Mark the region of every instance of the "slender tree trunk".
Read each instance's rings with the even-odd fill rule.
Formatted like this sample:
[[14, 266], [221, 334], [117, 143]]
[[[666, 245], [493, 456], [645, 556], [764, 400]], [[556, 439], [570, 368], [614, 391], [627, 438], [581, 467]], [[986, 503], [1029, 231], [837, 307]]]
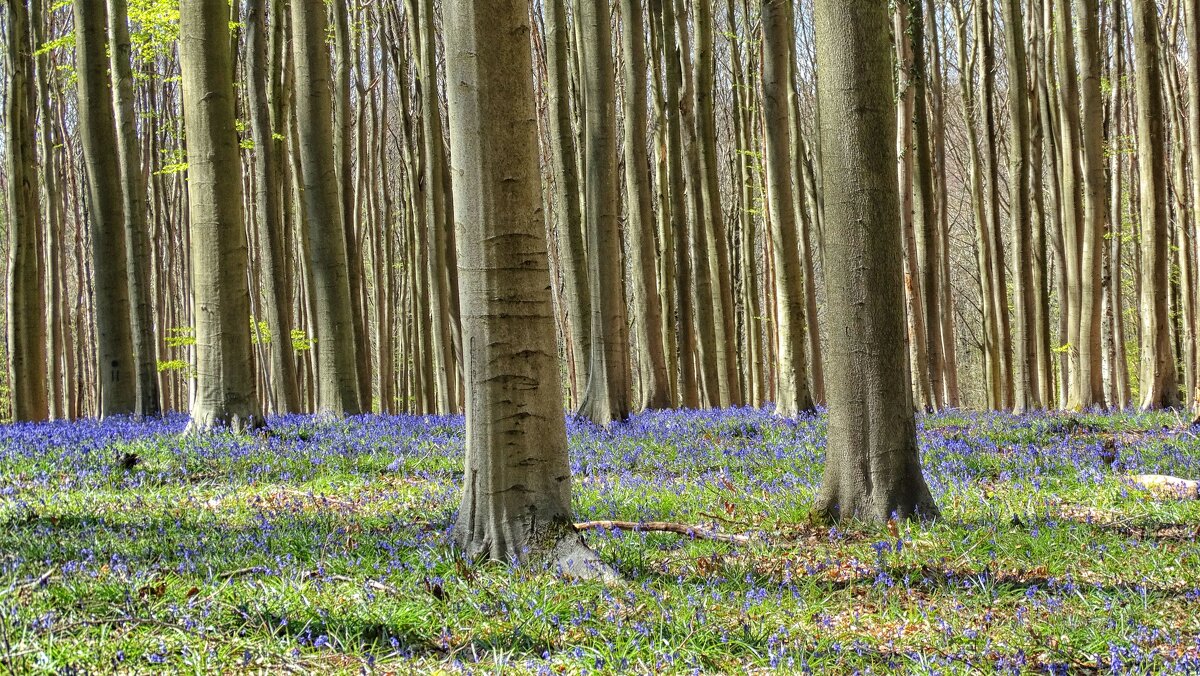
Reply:
[[1080, 272], [1081, 292], [1079, 342], [1080, 376], [1076, 382], [1078, 388], [1077, 405], [1082, 408], [1104, 405], [1102, 350], [1101, 343], [1102, 255], [1106, 230], [1106, 187], [1105, 182], [1102, 87], [1097, 3], [1093, 0], [1075, 0], [1075, 12], [1078, 22], [1076, 37], [1079, 59], [1080, 87], [1082, 107], [1083, 223], [1080, 248], [1082, 258]]
[[779, 380], [776, 399], [776, 412], [783, 416], [793, 416], [814, 407], [808, 386], [805, 359], [805, 299], [799, 253], [799, 232], [795, 218], [789, 170], [791, 165], [789, 153], [793, 148], [788, 117], [788, 93], [790, 89], [791, 42], [794, 38], [790, 3], [785, 0], [762, 0], [763, 50], [763, 109], [765, 133], [766, 171], [770, 235], [778, 284], [775, 295]]
[[550, 151], [556, 212], [558, 249], [563, 275], [569, 342], [567, 353], [571, 358], [575, 376], [571, 389], [577, 402], [587, 385], [591, 340], [591, 298], [587, 283], [587, 262], [580, 194], [576, 147], [571, 108], [568, 35], [565, 0], [549, 0], [546, 4], [546, 37], [548, 45], [546, 90], [548, 94], [550, 110], [549, 119]]
[[1166, 206], [1167, 190], [1164, 113], [1162, 95], [1163, 80], [1160, 65], [1157, 6], [1154, 0], [1134, 0], [1132, 6], [1138, 127], [1138, 159], [1141, 199], [1141, 289], [1140, 300], [1141, 334], [1140, 405], [1142, 409], [1178, 407], [1182, 402], [1178, 386], [1175, 361], [1171, 344], [1167, 294], [1170, 264], [1169, 254], [1170, 240]]
[[[1200, 34], [1200, 0], [1183, 0], [1187, 39], [1188, 71], [1188, 113], [1189, 117], [1187, 147], [1192, 172], [1190, 189], [1192, 201], [1193, 222], [1196, 226], [1193, 237], [1200, 236], [1200, 40], [1194, 38]], [[1200, 424], [1200, 381], [1194, 391], [1184, 394], [1190, 397], [1195, 417], [1194, 424]], [[1197, 312], [1196, 323], [1192, 334], [1200, 336], [1200, 312]], [[1200, 350], [1192, 367], [1200, 375]], [[1193, 253], [1200, 256], [1200, 246], [1193, 248]]]
[[42, 292], [42, 265], [39, 245], [43, 232], [37, 175], [35, 108], [37, 100], [34, 79], [34, 46], [31, 38], [30, 17], [25, 0], [5, 2], [8, 9], [5, 36], [5, 62], [8, 83], [4, 125], [6, 154], [8, 224], [8, 294], [6, 311], [9, 365], [9, 383], [13, 421], [43, 421], [50, 415], [47, 381], [47, 335], [46, 302]]
[[722, 406], [741, 405], [744, 400], [739, 378], [733, 301], [731, 267], [718, 173], [715, 83], [715, 48], [713, 34], [712, 0], [693, 4], [695, 20], [696, 50], [694, 95], [701, 176], [700, 194], [705, 208], [702, 219], [707, 241], [706, 260], [697, 264], [708, 264], [710, 277], [715, 279], [712, 300], [716, 358], [719, 367], [720, 401]]
[[574, 529], [571, 516], [571, 483], [551, 301], [538, 159], [527, 2], [499, 3], [454, 2], [446, 5], [447, 66], [449, 102], [452, 150], [458, 175], [454, 184], [461, 257], [467, 398], [467, 454], [462, 502], [454, 530], [455, 541], [469, 557], [552, 565], [573, 576], [591, 577], [611, 575]]
[[582, 46], [584, 58], [584, 105], [586, 212], [589, 255], [589, 285], [592, 291], [591, 349], [588, 385], [579, 412], [601, 426], [627, 418], [632, 409], [630, 401], [630, 365], [620, 228], [621, 203], [618, 180], [614, 69], [613, 65], [609, 14], [594, 3], [581, 3]]
[[357, 344], [355, 340], [345, 237], [339, 198], [338, 167], [334, 150], [330, 65], [325, 40], [327, 20], [322, 0], [292, 0], [293, 49], [297, 86], [295, 91], [301, 176], [305, 211], [309, 222], [307, 244], [313, 282], [319, 380], [317, 410], [336, 415], [356, 415], [362, 410], [357, 377]]
[[258, 253], [265, 279], [262, 285], [264, 314], [271, 337], [268, 353], [271, 410], [278, 414], [299, 412], [301, 407], [291, 340], [291, 289], [285, 268], [285, 243], [283, 239], [283, 198], [280, 155], [281, 147], [275, 139], [275, 131], [270, 110], [271, 94], [279, 94], [268, 83], [272, 73], [272, 64], [268, 57], [267, 0], [250, 0], [247, 4], [247, 89], [252, 138], [254, 142], [254, 167], [257, 191], [255, 202], [259, 243]]
[[642, 353], [637, 361], [642, 395], [638, 409], [667, 409], [671, 404], [670, 388], [662, 333], [659, 329], [662, 319], [657, 283], [653, 210], [650, 193], [649, 160], [646, 144], [648, 103], [647, 98], [645, 29], [642, 0], [622, 0], [621, 13], [623, 22], [622, 49], [625, 84], [624, 114], [625, 186], [628, 213], [627, 232], [628, 251], [633, 262], [631, 278], [633, 308], [637, 309], [633, 318], [635, 338]]
[[815, 27], [818, 65], [824, 174], [839, 177], [824, 184], [826, 282], [830, 336], [827, 365], [830, 414], [826, 468], [813, 512], [837, 519], [864, 519], [878, 522], [913, 516], [934, 516], [938, 512], [921, 472], [906, 364], [900, 245], [897, 161], [893, 154], [896, 113], [894, 105], [887, 5], [873, 0], [816, 0]]
[[223, 12], [226, 0], [182, 0], [180, 7], [180, 53], [184, 115], [187, 129], [188, 193], [196, 317], [196, 395], [192, 404], [189, 428], [196, 431], [224, 426], [240, 431], [261, 425], [261, 410], [258, 402], [249, 323], [251, 300], [247, 283], [248, 255], [242, 196], [242, 182], [232, 76], [229, 23]]
[[106, 53], [106, 16], [104, 4], [93, 0], [74, 0], [76, 60], [78, 90], [79, 128], [87, 170], [92, 251], [92, 271], [95, 287], [96, 352], [100, 395], [98, 414], [103, 417], [135, 413], [137, 401], [137, 368], [134, 360], [130, 300], [127, 270], [128, 262], [118, 158], [112, 151], [117, 142]]
[[1005, 25], [1005, 42], [1008, 79], [1008, 107], [1012, 133], [1009, 144], [1009, 213], [1016, 271], [1014, 278], [1014, 301], [1017, 322], [1015, 405], [1017, 411], [1042, 408], [1044, 403], [1040, 397], [1034, 280], [1033, 221], [1031, 210], [1031, 182], [1036, 179], [1031, 172], [1030, 159], [1032, 155], [1027, 77], [1026, 39], [1021, 29], [1024, 25], [1020, 0], [1006, 0], [1001, 4]]

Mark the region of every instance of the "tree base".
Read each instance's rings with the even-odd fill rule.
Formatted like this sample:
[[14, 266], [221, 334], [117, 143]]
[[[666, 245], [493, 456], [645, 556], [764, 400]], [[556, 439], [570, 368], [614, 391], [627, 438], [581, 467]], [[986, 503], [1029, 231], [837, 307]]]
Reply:
[[256, 431], [265, 427], [265, 420], [259, 415], [221, 414], [210, 412], [208, 413], [194, 413], [185, 429], [184, 434], [200, 434], [226, 430], [238, 435], [245, 434]]
[[816, 520], [835, 523], [840, 521], [853, 520], [871, 523], [885, 523], [892, 520], [905, 520], [912, 519], [927, 521], [938, 518], [940, 513], [921, 474], [906, 480], [895, 481], [893, 485], [861, 485], [856, 481], [824, 481], [811, 513]]
[[[461, 523], [455, 528], [455, 542], [468, 560], [488, 560], [503, 561], [514, 565], [549, 570], [564, 578], [610, 582], [620, 581], [621, 577], [612, 567], [602, 561], [598, 554], [586, 545], [581, 534], [569, 523], [544, 524], [540, 526], [521, 524], [514, 530], [502, 527], [498, 530], [464, 528]], [[498, 535], [506, 533], [515, 538], [496, 543], [483, 534], [490, 531]]]

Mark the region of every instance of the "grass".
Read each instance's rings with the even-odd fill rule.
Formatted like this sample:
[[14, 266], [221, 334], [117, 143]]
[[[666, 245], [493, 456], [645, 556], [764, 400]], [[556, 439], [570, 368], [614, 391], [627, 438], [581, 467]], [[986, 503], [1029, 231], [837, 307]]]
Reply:
[[[780, 420], [761, 410], [651, 413], [607, 431], [571, 422], [576, 517], [580, 520], [670, 520], [756, 536], [756, 545], [739, 546], [640, 532], [589, 532], [588, 541], [626, 577], [620, 585], [561, 581], [546, 572], [464, 563], [449, 548], [447, 530], [457, 504], [462, 456], [461, 418], [368, 417], [325, 422], [299, 417], [274, 419], [272, 437], [180, 437], [185, 420], [83, 422], [0, 427], [0, 673], [82, 672], [589, 673], [804, 671], [815, 673], [1148, 673], [1200, 671], [1200, 501], [1157, 500], [1120, 478], [1124, 472], [1200, 477], [1200, 440], [1168, 413], [1070, 416], [951, 413], [922, 421], [922, 460], [944, 518], [932, 524], [817, 526], [808, 521], [808, 508], [820, 479], [824, 418]], [[1119, 452], [1112, 469], [1099, 456], [1106, 444]]]

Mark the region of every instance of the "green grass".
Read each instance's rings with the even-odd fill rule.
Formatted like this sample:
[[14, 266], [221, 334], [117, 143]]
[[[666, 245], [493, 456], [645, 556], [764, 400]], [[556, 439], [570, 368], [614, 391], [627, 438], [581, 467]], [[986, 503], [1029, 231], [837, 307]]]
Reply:
[[[1199, 671], [1200, 667], [1200, 502], [1155, 500], [1118, 477], [1123, 470], [1200, 476], [1200, 439], [1179, 429], [1170, 414], [1067, 417], [955, 414], [924, 421], [923, 457], [944, 518], [931, 524], [816, 526], [807, 510], [821, 474], [823, 420], [784, 424], [761, 412], [658, 414], [637, 419], [611, 434], [573, 427], [576, 515], [581, 519], [670, 520], [754, 535], [758, 542], [746, 548], [655, 533], [590, 533], [587, 540], [625, 576], [619, 585], [560, 580], [547, 572], [461, 562], [447, 544], [461, 473], [461, 432], [457, 420], [365, 419], [346, 422], [280, 421], [275, 439], [179, 438], [176, 423], [127, 430], [82, 452], [76, 436], [27, 429], [0, 442], [0, 666], [0, 673], [168, 671], [174, 673], [314, 672], [641, 673], [781, 671], [907, 673]], [[1115, 472], [1096, 459], [1095, 450], [1107, 437], [1117, 439], [1121, 455]], [[140, 461], [130, 470], [115, 460], [128, 452]]]

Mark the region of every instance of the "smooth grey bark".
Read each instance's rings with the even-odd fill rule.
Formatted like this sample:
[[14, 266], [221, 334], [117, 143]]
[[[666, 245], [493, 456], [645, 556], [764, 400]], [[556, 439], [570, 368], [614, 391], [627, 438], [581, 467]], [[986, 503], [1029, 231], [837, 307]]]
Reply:
[[1076, 405], [1081, 409], [1104, 405], [1103, 368], [1101, 338], [1102, 299], [1103, 295], [1101, 278], [1104, 242], [1107, 229], [1106, 180], [1104, 157], [1104, 141], [1101, 52], [1099, 44], [1098, 3], [1093, 0], [1075, 0], [1075, 15], [1077, 19], [1076, 48], [1079, 59], [1079, 85], [1082, 110], [1081, 127], [1081, 164], [1083, 171], [1083, 218], [1079, 246], [1080, 257], [1079, 356], [1079, 377], [1076, 381], [1077, 393]]
[[95, 0], [74, 0], [75, 36], [79, 129], [87, 171], [89, 212], [91, 223], [92, 264], [94, 285], [95, 341], [100, 395], [98, 412], [101, 417], [136, 413], [136, 370], [134, 357], [127, 269], [128, 263], [118, 157], [113, 151], [117, 142], [106, 51], [106, 13], [104, 4]]
[[[354, 146], [351, 140], [353, 127], [350, 91], [351, 87], [351, 56], [348, 0], [329, 3], [333, 16], [334, 38], [334, 148], [338, 171], [339, 191], [346, 245], [347, 271], [352, 309], [350, 314], [356, 347], [356, 374], [360, 401], [364, 409], [368, 408], [372, 397], [371, 353], [366, 325], [367, 309], [363, 299], [364, 292], [363, 275], [363, 256], [358, 238], [354, 204], [356, 196], [353, 171]], [[360, 101], [360, 109], [365, 105]]]
[[[36, 96], [41, 122], [40, 144], [43, 161], [42, 177], [45, 189], [45, 220], [43, 234], [42, 275], [45, 286], [47, 340], [46, 344], [49, 417], [53, 420], [69, 418], [68, 396], [73, 388], [69, 388], [64, 374], [74, 375], [74, 351], [69, 348], [67, 319], [70, 313], [66, 295], [66, 267], [63, 257], [65, 235], [63, 231], [67, 207], [60, 186], [59, 168], [62, 151], [58, 148], [60, 131], [51, 113], [50, 98], [51, 59], [49, 53], [43, 52], [36, 56]], [[32, 0], [29, 13], [33, 46], [45, 43], [44, 0]]]
[[529, 3], [465, 0], [446, 4], [447, 68], [450, 130], [460, 262], [467, 399], [466, 462], [462, 500], [454, 530], [455, 543], [470, 557], [557, 567], [563, 573], [579, 577], [605, 577], [613, 575], [586, 546], [571, 519], [571, 486], [543, 214], [530, 48]]
[[715, 358], [718, 366], [719, 396], [721, 406], [740, 406], [744, 401], [739, 375], [736, 341], [730, 260], [718, 172], [715, 78], [715, 49], [713, 33], [713, 1], [693, 3], [696, 37], [695, 56], [694, 99], [701, 185], [698, 190], [704, 207], [701, 218], [706, 237], [705, 260], [697, 263], [707, 265], [713, 284], [711, 299], [715, 337]]
[[196, 331], [196, 386], [189, 427], [193, 432], [226, 427], [238, 432], [261, 425], [249, 322], [250, 312], [247, 235], [243, 210], [240, 150], [235, 124], [235, 99], [232, 77], [229, 22], [224, 14], [227, 0], [182, 0], [180, 7], [180, 55], [183, 107], [187, 134], [188, 199]]
[[1182, 404], [1171, 340], [1169, 307], [1167, 300], [1170, 266], [1170, 239], [1167, 213], [1166, 122], [1162, 97], [1163, 82], [1160, 61], [1158, 9], [1154, 0], [1134, 0], [1132, 4], [1137, 109], [1138, 167], [1141, 197], [1141, 273], [1140, 306], [1141, 327], [1140, 406], [1143, 410], [1176, 407]]
[[[1186, 33], [1190, 37], [1187, 41], [1188, 69], [1188, 149], [1190, 165], [1192, 169], [1190, 191], [1192, 200], [1193, 222], [1200, 224], [1200, 41], [1194, 37], [1200, 35], [1200, 0], [1183, 0]], [[1189, 396], [1195, 416], [1193, 424], [1200, 424], [1200, 382], [1193, 392], [1185, 393], [1185, 401]], [[1200, 336], [1200, 312], [1197, 312], [1197, 324], [1194, 328], [1193, 335]], [[1200, 374], [1200, 350], [1197, 350], [1196, 362], [1192, 367]], [[1193, 237], [1200, 237], [1200, 225], [1193, 233]], [[1200, 243], [1196, 244], [1195, 253], [1200, 257]]]
[[271, 92], [268, 82], [272, 72], [272, 65], [268, 55], [267, 8], [268, 0], [248, 0], [246, 16], [247, 83], [251, 136], [254, 142], [255, 202], [260, 261], [264, 279], [262, 286], [264, 317], [272, 338], [268, 347], [269, 401], [273, 412], [279, 414], [300, 412], [301, 406], [291, 339], [291, 316], [292, 294], [285, 268], [286, 253], [283, 229], [283, 196], [280, 151], [270, 113]]
[[1016, 319], [1015, 390], [1014, 406], [1018, 412], [1042, 407], [1038, 383], [1039, 373], [1033, 273], [1033, 224], [1031, 210], [1032, 181], [1041, 179], [1032, 175], [1030, 160], [1032, 153], [1027, 75], [1027, 61], [1021, 0], [1003, 0], [1002, 9], [1005, 25], [1005, 45], [1008, 80], [1008, 105], [1011, 133], [1009, 144], [1009, 215], [1015, 262], [1014, 301]]
[[546, 89], [549, 100], [548, 128], [557, 224], [556, 232], [559, 261], [562, 272], [570, 356], [574, 370], [573, 393], [578, 398], [587, 387], [591, 340], [591, 299], [587, 283], [588, 270], [580, 193], [577, 153], [570, 96], [569, 47], [565, 0], [550, 0], [546, 3], [547, 79]]
[[809, 389], [805, 359], [805, 298], [799, 252], [799, 231], [793, 206], [794, 195], [790, 175], [792, 142], [788, 114], [788, 98], [791, 80], [791, 42], [794, 37], [789, 3], [782, 0], [763, 0], [761, 4], [764, 48], [763, 69], [763, 105], [766, 159], [765, 164], [769, 215], [768, 219], [777, 281], [775, 294], [778, 360], [778, 379], [775, 405], [777, 414], [789, 416], [812, 409], [813, 403]]
[[585, 2], [579, 5], [583, 59], [585, 163], [585, 206], [589, 253], [588, 262], [591, 296], [591, 347], [588, 385], [581, 402], [579, 413], [601, 426], [627, 418], [632, 409], [630, 401], [630, 363], [620, 228], [621, 202], [618, 186], [615, 87], [611, 40], [612, 36], [607, 7]]
[[4, 47], [8, 86], [5, 113], [5, 124], [8, 225], [8, 291], [6, 313], [10, 399], [13, 421], [44, 421], [50, 416], [47, 380], [47, 333], [46, 302], [42, 292], [43, 272], [39, 245], [43, 235], [37, 174], [36, 132], [34, 113], [37, 99], [34, 83], [34, 48], [31, 40], [30, 17], [25, 0], [11, 0], [5, 3], [8, 9]]
[[296, 81], [295, 108], [300, 154], [299, 160], [305, 213], [308, 220], [307, 247], [314, 297], [317, 361], [319, 373], [317, 412], [338, 415], [354, 415], [362, 411], [357, 378], [357, 348], [353, 325], [346, 242], [339, 197], [338, 169], [334, 149], [330, 64], [326, 40], [327, 23], [323, 0], [293, 0], [291, 7], [293, 35], [292, 46]]
[[633, 264], [630, 282], [633, 307], [637, 310], [632, 319], [634, 334], [641, 353], [637, 361], [641, 392], [640, 409], [661, 409], [671, 407], [671, 397], [663, 337], [661, 330], [662, 312], [657, 283], [653, 209], [650, 192], [649, 159], [646, 147], [648, 107], [646, 73], [647, 65], [643, 6], [641, 0], [621, 0], [623, 73], [625, 86], [624, 109], [625, 190], [627, 201], [627, 246]]
[[147, 216], [148, 207], [145, 175], [139, 146], [134, 105], [134, 82], [126, 0], [107, 0], [113, 99], [118, 142], [117, 151], [120, 167], [127, 255], [129, 263], [127, 270], [136, 378], [136, 415], [141, 416], [158, 416], [161, 412], [158, 375], [157, 342], [148, 268], [152, 265]]
[[887, 4], [874, 0], [816, 0], [815, 29], [818, 66], [822, 75], [818, 83], [824, 183], [826, 285], [830, 336], [826, 367], [830, 413], [825, 473], [813, 512], [835, 519], [859, 519], [880, 522], [895, 518], [936, 516], [937, 510], [922, 474], [916, 438], [912, 398], [908, 380], [900, 244], [897, 160], [894, 154], [896, 114]]

